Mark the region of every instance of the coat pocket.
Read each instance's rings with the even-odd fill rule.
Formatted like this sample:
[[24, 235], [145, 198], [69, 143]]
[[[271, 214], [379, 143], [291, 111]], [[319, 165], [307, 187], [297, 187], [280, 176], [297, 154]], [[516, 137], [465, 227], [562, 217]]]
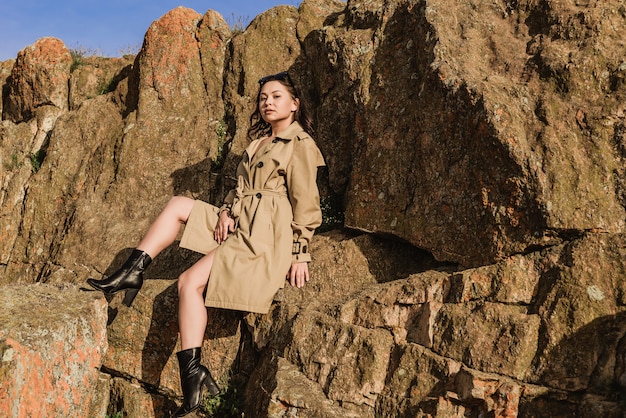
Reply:
[[273, 222], [272, 199], [268, 196], [261, 196], [258, 205], [251, 223], [251, 239], [253, 243], [258, 243], [262, 245], [268, 245], [273, 247], [275, 242], [275, 230]]

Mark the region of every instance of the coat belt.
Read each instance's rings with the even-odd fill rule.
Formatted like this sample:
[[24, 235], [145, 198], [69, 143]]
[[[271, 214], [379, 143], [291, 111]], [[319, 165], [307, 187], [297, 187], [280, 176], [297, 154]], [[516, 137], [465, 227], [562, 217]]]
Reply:
[[281, 196], [285, 196], [286, 198], [287, 194], [286, 191], [280, 191], [272, 189], [250, 189], [242, 192], [242, 197], [249, 196], [255, 196], [259, 199], [262, 195]]
[[286, 191], [281, 191], [273, 189], [261, 189], [245, 188], [243, 178], [240, 176], [238, 180], [238, 185], [236, 190], [236, 194], [231, 208], [231, 212], [234, 217], [238, 218], [241, 213], [241, 200], [245, 197], [254, 196], [260, 199], [263, 195], [268, 196], [276, 196], [287, 197]]

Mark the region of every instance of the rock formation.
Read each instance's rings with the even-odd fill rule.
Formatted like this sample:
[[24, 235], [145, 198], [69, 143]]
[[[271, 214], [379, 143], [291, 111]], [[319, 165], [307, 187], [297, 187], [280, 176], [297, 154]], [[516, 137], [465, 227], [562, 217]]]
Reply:
[[[205, 361], [223, 386], [238, 388], [246, 400], [241, 411], [252, 417], [465, 417], [622, 417], [626, 398], [625, 129], [626, 77], [626, 8], [619, 0], [504, 1], [462, 0], [306, 0], [297, 8], [281, 5], [258, 16], [240, 33], [232, 32], [219, 14], [178, 7], [150, 25], [138, 56], [110, 59], [90, 57], [77, 61], [59, 39], [43, 38], [0, 66], [2, 97], [0, 138], [0, 318], [15, 317], [0, 329], [0, 399], [9, 417], [27, 413], [17, 396], [21, 379], [35, 379], [50, 402], [39, 404], [43, 412], [68, 408], [71, 415], [125, 412], [130, 417], [165, 417], [173, 410], [180, 390], [174, 353], [178, 350], [175, 278], [199, 256], [173, 246], [157, 257], [147, 272], [148, 280], [131, 309], [109, 297], [108, 321], [101, 312], [105, 298], [79, 289], [87, 278], [109, 273], [119, 266], [172, 194], [181, 194], [218, 204], [233, 183], [232, 174], [247, 142], [245, 134], [261, 76], [288, 69], [315, 110], [317, 140], [329, 167], [319, 175], [326, 221], [313, 243], [312, 281], [303, 289], [281, 289], [268, 316], [211, 310], [204, 345]], [[106, 325], [107, 341], [94, 337], [83, 343], [93, 356], [71, 370], [54, 369], [61, 360], [74, 358], [75, 322], [46, 326], [32, 316], [49, 312], [90, 320], [88, 334], [101, 335]], [[32, 334], [54, 332], [64, 350], [52, 356], [22, 329], [36, 322]], [[61, 377], [72, 388], [80, 375], [85, 383], [70, 402], [45, 383]], [[36, 362], [45, 371], [37, 381], [31, 372]], [[63, 294], [76, 301], [71, 306], [63, 302]]]
[[96, 295], [87, 295], [70, 285], [49, 285], [41, 283], [25, 287], [21, 285], [7, 285], [0, 287], [0, 414], [4, 417], [33, 416], [102, 416], [107, 404], [102, 402], [102, 395], [109, 395], [101, 390], [99, 367], [107, 350], [107, 302]]

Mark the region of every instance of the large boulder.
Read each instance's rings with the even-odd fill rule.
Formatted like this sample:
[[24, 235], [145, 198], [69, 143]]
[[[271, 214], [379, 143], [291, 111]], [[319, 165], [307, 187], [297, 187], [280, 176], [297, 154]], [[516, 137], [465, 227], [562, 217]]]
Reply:
[[[172, 195], [176, 194], [208, 200], [211, 187], [211, 170], [218, 158], [218, 153], [223, 136], [220, 125], [224, 117], [220, 98], [215, 93], [223, 88], [219, 77], [204, 77], [204, 71], [213, 75], [219, 67], [219, 57], [212, 66], [208, 57], [202, 62], [201, 49], [206, 48], [214, 54], [224, 54], [228, 37], [219, 18], [211, 14], [206, 15], [207, 22], [203, 23], [203, 16], [190, 9], [179, 7], [166, 14], [151, 25], [146, 34], [143, 47], [137, 57], [127, 81], [120, 83], [116, 91], [105, 97], [111, 102], [121, 106], [120, 112], [108, 123], [121, 129], [109, 130], [111, 138], [99, 140], [101, 145], [94, 157], [98, 163], [90, 166], [94, 171], [87, 175], [93, 186], [85, 188], [85, 192], [77, 195], [76, 208], [78, 215], [68, 229], [60, 255], [66, 260], [58, 264], [63, 265], [78, 260], [87, 269], [77, 275], [83, 280], [89, 270], [94, 274], [105, 272], [118, 262], [117, 258], [127, 254], [123, 249], [135, 247], [150, 224]], [[164, 256], [153, 267], [157, 272], [165, 262], [169, 270], [163, 278], [174, 278], [182, 262], [174, 250], [174, 262], [170, 265]], [[89, 237], [90, 245], [84, 246], [81, 242], [84, 237]], [[71, 135], [71, 130], [58, 129], [66, 135]], [[198, 42], [199, 33], [206, 40]], [[93, 216], [104, 212], [108, 216]], [[122, 116], [122, 125], [116, 125]], [[83, 111], [83, 106], [76, 111]]]
[[[14, 199], [18, 199], [23, 190], [22, 204], [18, 207], [6, 206], [7, 216], [1, 219], [7, 223], [4, 231], [12, 241], [11, 255], [1, 279], [5, 284], [15, 280], [35, 282], [45, 269], [47, 276], [58, 274], [58, 282], [74, 282], [76, 274], [88, 274], [86, 259], [81, 254], [93, 254], [93, 259], [101, 259], [103, 254], [97, 249], [85, 244], [85, 238], [92, 240], [106, 231], [99, 222], [93, 222], [94, 214], [102, 213], [99, 203], [106, 199], [102, 192], [111, 179], [115, 177], [116, 162], [107, 156], [113, 155], [116, 140], [121, 136], [123, 129], [122, 120], [117, 108], [104, 96], [100, 96], [87, 102], [76, 111], [63, 114], [56, 122], [54, 132], [50, 135], [46, 153], [40, 168], [36, 173], [32, 173], [29, 161], [25, 163], [26, 168], [20, 168], [18, 174], [27, 168], [28, 174], [24, 183], [15, 184]], [[61, 263], [54, 262], [55, 256], [64, 259]]]
[[[15, 244], [19, 241], [20, 231], [24, 208], [22, 204], [26, 198], [30, 179], [40, 169], [47, 152], [51, 132], [59, 116], [68, 110], [68, 82], [72, 59], [69, 51], [60, 40], [53, 38], [42, 38], [33, 45], [25, 48], [19, 53], [17, 59], [3, 62], [0, 67], [0, 84], [2, 88], [2, 120], [0, 124], [0, 207], [0, 265], [7, 266]], [[14, 280], [27, 281], [36, 275], [28, 264], [25, 269], [30, 273]], [[0, 282], [4, 282], [6, 276], [2, 275]], [[14, 281], [6, 278], [6, 282]]]
[[[15, 59], [9, 60], [0, 62], [0, 93], [4, 98], [5, 85], [8, 90], [8, 85], [5, 84], [10, 75], [15, 62]], [[0, 99], [0, 115], [2, 115], [2, 111], [3, 101], [4, 100]]]
[[61, 110], [68, 110], [68, 83], [72, 62], [72, 58], [69, 50], [62, 41], [56, 38], [49, 37], [40, 39], [32, 45], [25, 48], [19, 52], [7, 84], [6, 93], [3, 88], [3, 97], [2, 118], [17, 122], [28, 120], [33, 117], [38, 107], [51, 105]]
[[[6, 239], [3, 256], [13, 253], [1, 280], [35, 281], [42, 273], [48, 281], [82, 281], [90, 275], [98, 275], [115, 266], [126, 253], [124, 249], [136, 245], [149, 224], [174, 193], [209, 200], [212, 178], [210, 172], [220, 157], [219, 153], [225, 139], [224, 110], [217, 93], [222, 90], [221, 78], [214, 75], [222, 69], [229, 33], [222, 18], [214, 13], [207, 13], [205, 24], [201, 15], [189, 9], [177, 8], [153, 23], [146, 36], [145, 44], [126, 79], [120, 80], [114, 91], [85, 100], [80, 98], [89, 91], [88, 79], [76, 74], [76, 100], [83, 104], [53, 123], [54, 132], [45, 132], [45, 149], [39, 170], [34, 174], [27, 166], [29, 154], [18, 151], [15, 169], [6, 174], [12, 201], [27, 200], [28, 211], [23, 205], [3, 205]], [[180, 272], [181, 258], [176, 250], [171, 257], [164, 257], [152, 267], [156, 273], [165, 271], [166, 277], [174, 278]], [[6, 137], [13, 142], [10, 130], [19, 130], [23, 139], [12, 148], [19, 150], [25, 144], [32, 147], [35, 126], [15, 126], [4, 120]], [[78, 67], [75, 72], [86, 71], [91, 60]], [[205, 62], [201, 62], [201, 48], [205, 48]], [[119, 68], [119, 62], [109, 64], [113, 68]], [[26, 189], [32, 193], [26, 200]]]
[[69, 110], [75, 110], [86, 100], [91, 99], [99, 95], [108, 93], [114, 91], [117, 87], [118, 83], [127, 77], [131, 70], [133, 61], [133, 56], [125, 56], [121, 58], [105, 58], [94, 56], [82, 56], [76, 51], [69, 82]]
[[592, 7], [569, 2], [548, 5], [520, 2], [510, 8], [485, 2], [435, 0], [420, 3], [411, 1], [384, 2], [352, 1], [331, 25], [310, 33], [304, 44], [321, 102], [317, 108], [322, 147], [328, 160], [331, 186], [346, 197], [346, 225], [367, 231], [395, 235], [433, 253], [437, 258], [476, 267], [535, 247], [556, 244], [572, 230], [600, 230], [618, 232], [624, 228], [623, 179], [623, 79], [624, 23], [619, 1], [600, 2]]
[[[101, 261], [109, 264], [113, 255], [123, 247], [133, 247], [172, 194], [186, 194], [206, 198], [211, 160], [211, 154], [216, 155], [218, 144], [218, 135], [210, 120], [222, 119], [222, 115], [211, 114], [203, 77], [200, 48], [196, 35], [202, 15], [190, 9], [179, 7], [169, 12], [152, 24], [145, 35], [144, 44], [136, 59], [130, 79], [128, 96], [136, 96], [136, 101], [127, 99], [123, 113], [125, 117], [123, 131], [116, 140], [118, 144], [115, 150], [115, 177], [107, 179], [107, 199], [100, 208], [109, 215], [102, 226], [109, 234], [92, 238], [111, 256]], [[203, 174], [189, 178], [187, 168], [194, 166]], [[106, 264], [96, 266], [103, 271]], [[126, 225], [122, 230], [117, 225]], [[130, 194], [135, 198], [128, 200]]]
[[[269, 315], [246, 315], [256, 347], [264, 353], [247, 388], [251, 411], [266, 411], [269, 416], [279, 416], [277, 411], [288, 406], [300, 416], [317, 416], [318, 411], [328, 411], [329, 417], [337, 413], [330, 405], [340, 405], [347, 416], [411, 416], [429, 413], [437, 417], [459, 417], [478, 414], [513, 417], [546, 404], [554, 411], [560, 398], [567, 410], [563, 415], [620, 417], [618, 399], [626, 381], [626, 319], [624, 308], [624, 235], [591, 234], [561, 246], [521, 256], [512, 256], [498, 263], [474, 269], [450, 271], [448, 266], [434, 266], [426, 256], [407, 252], [398, 259], [423, 261], [412, 265], [414, 273], [398, 279], [395, 261], [382, 268], [386, 255], [394, 253], [387, 248], [377, 257], [371, 250], [385, 243], [367, 236], [349, 237], [333, 233], [316, 236], [312, 250], [319, 262], [312, 265], [312, 282], [303, 289], [286, 288], [278, 294]], [[312, 384], [310, 400], [301, 400], [301, 391]], [[262, 383], [269, 391], [261, 396], [253, 389]], [[530, 286], [520, 289], [519, 282], [527, 274]], [[583, 399], [577, 399], [579, 392], [587, 394]], [[404, 251], [396, 243], [395, 252]]]
[[99, 369], [107, 349], [107, 302], [100, 294], [83, 292], [73, 286], [57, 286], [42, 284], [29, 285], [7, 285], [0, 288], [0, 415], [7, 417], [36, 416], [94, 416], [94, 412], [102, 410], [97, 389], [101, 388]]

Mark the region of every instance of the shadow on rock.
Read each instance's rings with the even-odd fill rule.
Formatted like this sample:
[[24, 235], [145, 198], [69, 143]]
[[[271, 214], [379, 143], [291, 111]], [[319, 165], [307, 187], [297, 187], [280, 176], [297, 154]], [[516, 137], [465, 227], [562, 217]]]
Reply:
[[173, 195], [188, 195], [191, 193], [197, 199], [209, 201], [209, 193], [213, 188], [213, 183], [212, 168], [213, 164], [210, 158], [207, 158], [195, 164], [174, 171], [171, 175], [173, 182]]
[[363, 235], [355, 239], [355, 241], [365, 257], [367, 259], [370, 271], [375, 277], [378, 283], [383, 283], [406, 278], [414, 274], [424, 272], [430, 270], [446, 270], [453, 271], [457, 267], [454, 264], [438, 262], [430, 252], [418, 248], [395, 237], [390, 237]]
[[[177, 408], [177, 404], [170, 399], [180, 394], [164, 388], [178, 388], [180, 384], [178, 378], [178, 369], [175, 352], [180, 349], [178, 342], [178, 304], [177, 283], [175, 282], [153, 298], [152, 315], [142, 351], [142, 377], [145, 382], [149, 382], [155, 389], [152, 396], [155, 415], [162, 411], [165, 417], [169, 417], [171, 412]], [[242, 326], [242, 312], [212, 308], [208, 308], [208, 319], [202, 351], [202, 363], [208, 367], [222, 390], [222, 396], [233, 396], [231, 387], [243, 387], [256, 363], [256, 354], [253, 349], [250, 335], [246, 328]], [[163, 394], [171, 398], [163, 405]]]
[[270, 350], [265, 350], [259, 362], [259, 366], [252, 374], [245, 393], [246, 402], [245, 407], [245, 415], [261, 417], [269, 416], [268, 409], [272, 399], [272, 395], [277, 387], [276, 375], [278, 370], [278, 357]]
[[591, 393], [605, 397], [611, 401], [626, 405], [626, 312], [621, 312], [615, 315], [601, 317], [596, 319], [572, 334], [562, 339], [557, 346], [550, 350], [541, 363], [547, 365], [540, 373], [541, 384], [572, 392], [578, 392]]
[[[150, 382], [158, 388], [161, 384], [161, 380], [163, 372], [170, 358], [175, 350], [178, 339], [178, 330], [176, 309], [177, 303], [177, 289], [176, 282], [174, 282], [162, 292], [155, 297], [153, 302], [151, 323], [147, 333], [142, 351], [141, 362], [142, 360], [142, 377], [144, 381]], [[152, 395], [155, 413], [161, 405], [161, 400], [159, 395]], [[175, 410], [176, 405], [172, 400], [165, 406], [169, 409]]]
[[539, 375], [540, 383], [554, 389], [540, 396], [521, 398], [519, 408], [519, 416], [534, 418], [549, 416], [557, 418], [564, 417], [590, 417], [623, 418], [623, 412], [626, 408], [626, 311], [613, 315], [605, 316], [596, 319], [572, 334], [564, 338], [543, 357], [538, 360], [544, 366]]
[[[186, 249], [180, 248], [177, 241], [165, 249], [157, 256], [146, 270], [144, 274], [144, 281], [148, 281], [152, 279], [176, 280], [180, 274], [193, 265], [203, 255]], [[132, 248], [126, 248], [119, 252], [105, 271], [102, 278], [108, 277], [116, 272], [128, 258], [134, 249]], [[114, 321], [118, 313], [118, 308], [111, 306], [111, 302], [118, 294], [109, 295], [105, 294], [106, 299], [109, 304], [109, 313], [107, 325], [111, 325]]]

